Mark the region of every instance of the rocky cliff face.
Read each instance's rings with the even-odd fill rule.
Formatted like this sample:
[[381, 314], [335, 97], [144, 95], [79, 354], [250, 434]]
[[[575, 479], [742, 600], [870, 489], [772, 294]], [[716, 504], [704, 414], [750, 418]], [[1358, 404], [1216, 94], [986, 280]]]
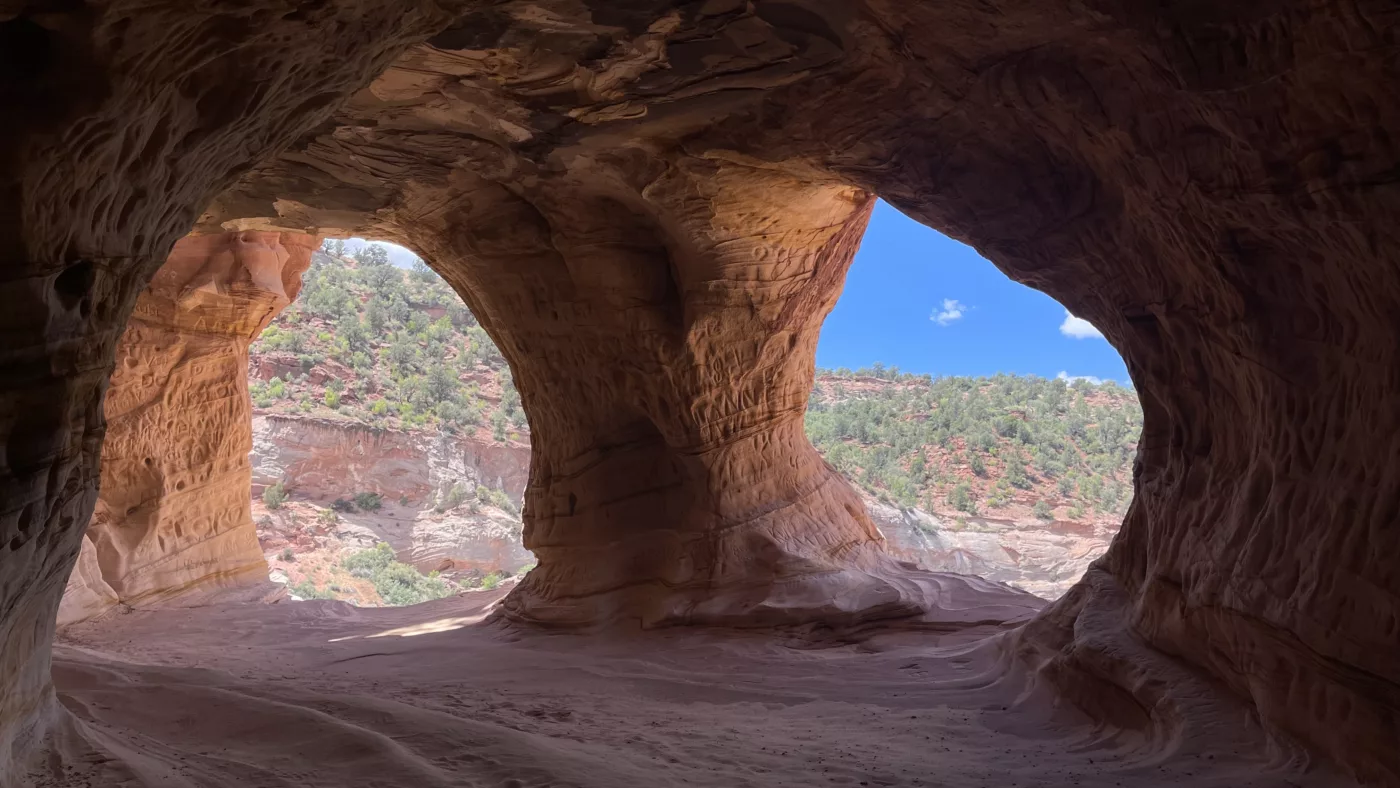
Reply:
[[[389, 543], [401, 560], [427, 572], [451, 573], [514, 571], [534, 560], [522, 544], [520, 518], [490, 506], [471, 511], [479, 486], [503, 491], [518, 507], [528, 479], [529, 447], [480, 441], [476, 437], [382, 429], [322, 419], [263, 414], [253, 417], [252, 488], [255, 497], [271, 484], [283, 483], [294, 497], [323, 505], [364, 492], [379, 493], [383, 502], [379, 511], [343, 513], [333, 531], [338, 544], [367, 548], [380, 541]], [[270, 550], [280, 549], [286, 541], [264, 539]]]
[[252, 417], [252, 482], [257, 493], [267, 486], [282, 481], [299, 496], [325, 502], [367, 491], [376, 492], [388, 502], [403, 499], [416, 506], [431, 506], [447, 498], [455, 485], [475, 493], [477, 485], [502, 490], [519, 505], [528, 481], [530, 448], [519, 444], [477, 440], [476, 436], [376, 428], [342, 421], [260, 413]]
[[63, 623], [93, 615], [115, 601], [142, 606], [177, 598], [205, 597], [216, 591], [266, 583], [266, 570], [249, 509], [251, 431], [246, 374], [248, 344], [294, 298], [319, 237], [296, 233], [242, 232], [182, 239], [139, 299], [117, 350], [117, 362], [104, 408], [108, 425], [102, 459], [102, 487], [84, 540], [82, 570], [73, 574], [58, 618]]
[[1015, 519], [974, 516], [935, 515], [917, 508], [903, 508], [884, 503], [868, 495], [861, 496], [867, 511], [886, 539], [888, 549], [894, 554], [930, 570], [971, 575], [1005, 583], [1049, 600], [1058, 599], [1082, 578], [1090, 563], [1105, 552], [1117, 527], [1065, 521], [1046, 522], [1029, 516]]

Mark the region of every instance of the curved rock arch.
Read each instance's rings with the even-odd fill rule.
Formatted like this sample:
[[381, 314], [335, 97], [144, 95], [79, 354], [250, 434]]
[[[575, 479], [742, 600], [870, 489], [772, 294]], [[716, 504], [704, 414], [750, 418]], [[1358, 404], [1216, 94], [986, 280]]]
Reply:
[[[1015, 279], [1044, 290], [1101, 328], [1126, 359], [1146, 410], [1133, 506], [1113, 547], [1079, 586], [1023, 632], [1025, 651], [1069, 686], [1121, 685], [1150, 705], [1162, 688], [1100, 635], [1106, 625], [1188, 665], [1251, 702], [1267, 724], [1297, 736], [1365, 780], [1394, 780], [1400, 694], [1397, 485], [1383, 473], [1397, 456], [1395, 314], [1400, 314], [1396, 248], [1394, 19], [1380, 10], [1338, 3], [1155, 8], [1127, 1], [1080, 6], [800, 2], [627, 5], [625, 10], [426, 3], [392, 11], [333, 3], [293, 10], [271, 3], [231, 14], [178, 9], [141, 19], [115, 3], [99, 13], [20, 14], [0, 5], [4, 35], [34, 56], [5, 64], [4, 100], [38, 109], [3, 131], [0, 247], [15, 274], [0, 284], [9, 343], [0, 360], [4, 557], [0, 662], [7, 698], [0, 735], [18, 757], [54, 712], [46, 674], [53, 610], [93, 502], [102, 392], [116, 337], [141, 286], [214, 193], [199, 230], [269, 227], [395, 237], [419, 248], [471, 302], [513, 361], [531, 418], [571, 423], [580, 439], [559, 456], [577, 456], [605, 434], [634, 447], [589, 490], [638, 502], [634, 520], [675, 516], [674, 502], [653, 492], [686, 478], [683, 512], [726, 515], [724, 495], [792, 502], [813, 496], [809, 545], [875, 585], [862, 610], [918, 597], [894, 576], [809, 468], [774, 475], [803, 444], [776, 422], [752, 432], [753, 397], [771, 397], [775, 413], [803, 400], [802, 322], [836, 294], [819, 261], [838, 258], [868, 194], [878, 194], [922, 221], [968, 241]], [[581, 610], [562, 588], [583, 581], [611, 591], [642, 563], [656, 570], [707, 560], [742, 578], [752, 557], [789, 567], [763, 540], [651, 544], [615, 573], [542, 573], [519, 607], [583, 621], [616, 609]], [[583, 549], [551, 524], [586, 499], [570, 486], [588, 467], [548, 467], [531, 488], [537, 542], [562, 551]], [[538, 355], [560, 373], [606, 353], [635, 365], [604, 390], [567, 380], [568, 398], [524, 394], [554, 381], [530, 364], [542, 337], [585, 350]], [[679, 319], [627, 324], [627, 310], [570, 292], [603, 260], [650, 304], [683, 304]], [[708, 377], [726, 351], [669, 340], [718, 313], [736, 334], [750, 378]], [[683, 413], [630, 381], [663, 371], [682, 352], [694, 373], [665, 381], [692, 409]], [[811, 299], [766, 283], [746, 255], [797, 269]], [[585, 318], [629, 328], [629, 342], [607, 347], [622, 334], [560, 335]], [[191, 42], [191, 58], [151, 57], [168, 40]], [[503, 324], [528, 313], [541, 330], [513, 338]], [[705, 453], [738, 440], [755, 446], [718, 461]], [[679, 611], [706, 613], [703, 583]], [[730, 261], [718, 242], [748, 242]], [[684, 278], [718, 260], [721, 275]], [[787, 490], [740, 488], [751, 477]], [[607, 393], [612, 409], [585, 399]]]

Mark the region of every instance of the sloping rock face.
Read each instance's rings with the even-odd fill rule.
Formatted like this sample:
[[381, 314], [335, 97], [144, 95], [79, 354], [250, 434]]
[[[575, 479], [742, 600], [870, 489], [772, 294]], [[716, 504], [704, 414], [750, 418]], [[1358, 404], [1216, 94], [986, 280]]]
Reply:
[[205, 596], [222, 589], [265, 583], [267, 572], [249, 509], [251, 418], [246, 372], [249, 343], [298, 295], [301, 278], [321, 238], [295, 232], [247, 232], [182, 238], [139, 299], [117, 348], [117, 361], [104, 406], [108, 426], [102, 454], [101, 491], [85, 538], [100, 574], [74, 572], [59, 613], [60, 624], [89, 617], [116, 600], [132, 606]]
[[363, 491], [377, 492], [386, 500], [406, 499], [413, 504], [430, 505], [448, 495], [455, 484], [474, 492], [478, 484], [503, 491], [518, 505], [522, 500], [529, 474], [530, 450], [528, 446], [483, 443], [466, 437], [378, 428], [332, 421], [274, 414], [259, 414], [252, 417], [252, 482], [256, 491], [281, 481], [301, 496], [327, 502]]
[[[0, 740], [23, 744], [52, 705], [46, 677], [52, 616], [95, 497], [101, 394], [117, 334], [136, 294], [208, 196], [260, 159], [199, 223], [202, 230], [272, 228], [369, 234], [413, 244], [461, 291], [511, 361], [536, 441], [525, 536], [542, 565], [505, 603], [514, 619], [562, 624], [846, 621], [925, 611], [937, 600], [887, 554], [855, 495], [814, 457], [798, 426], [818, 323], [836, 295], [873, 195], [971, 243], [1017, 280], [1041, 288], [1102, 329], [1125, 357], [1146, 410], [1132, 508], [1114, 545], [1079, 585], [1020, 635], [1023, 649], [1074, 703], [1101, 710], [1106, 696], [1130, 698], [1160, 726], [1184, 725], [1192, 693], [1225, 688], [1252, 703], [1261, 719], [1376, 784], [1400, 782], [1400, 659], [1394, 658], [1400, 623], [1400, 486], [1384, 472], [1400, 454], [1395, 316], [1400, 310], [1396, 17], [1388, 6], [1324, 1], [1232, 4], [835, 2], [582, 3], [523, 0], [480, 7], [335, 3], [217, 14], [204, 5], [135, 9], [124, 3], [38, 16], [0, 10], [6, 44], [4, 104], [34, 108], [0, 129], [0, 251], [6, 258], [0, 398], [4, 721]], [[397, 52], [397, 63], [328, 118], [327, 110]], [[1186, 664], [1208, 680], [1175, 685], [1158, 666]], [[269, 155], [306, 130], [284, 157]]]
[[1025, 521], [977, 516], [944, 517], [918, 509], [897, 508], [862, 493], [862, 500], [868, 513], [886, 539], [887, 551], [934, 571], [974, 575], [1013, 586], [1051, 601], [1063, 595], [1082, 578], [1093, 560], [1104, 553], [1113, 533], [1089, 523]]

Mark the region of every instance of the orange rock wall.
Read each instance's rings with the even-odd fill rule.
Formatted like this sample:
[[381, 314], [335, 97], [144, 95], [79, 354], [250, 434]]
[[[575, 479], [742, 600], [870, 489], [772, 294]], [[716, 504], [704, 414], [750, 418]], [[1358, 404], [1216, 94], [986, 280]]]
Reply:
[[[632, 183], [593, 162], [575, 161], [578, 176], [542, 184], [519, 198], [502, 192], [443, 214], [443, 224], [419, 228], [423, 252], [466, 297], [509, 361], [531, 422], [531, 480], [525, 496], [525, 544], [539, 564], [504, 602], [505, 615], [518, 620], [567, 625], [710, 623], [788, 623], [821, 617], [909, 615], [922, 609], [921, 591], [883, 551], [883, 540], [847, 483], [812, 450], [801, 428], [820, 323], [836, 298], [874, 202], [868, 193], [836, 185], [814, 191], [800, 179], [743, 166], [684, 160], [664, 176]], [[488, 236], [475, 230], [485, 225], [501, 229]]]
[[[217, 590], [266, 582], [266, 568], [250, 513], [251, 412], [247, 385], [247, 347], [270, 321], [295, 298], [320, 237], [288, 232], [243, 232], [183, 238], [141, 295], [117, 349], [117, 361], [104, 405], [108, 427], [103, 449], [100, 494], [86, 536], [106, 589], [120, 602], [137, 607], [178, 598], [202, 598]], [[84, 573], [73, 574], [59, 619], [64, 623], [96, 613], [91, 597], [102, 598]]]
[[[754, 502], [768, 498], [772, 520], [817, 522], [812, 530], [735, 526], [730, 531], [775, 536], [754, 549], [810, 556], [799, 535], [827, 527], [837, 540], [854, 534], [838, 498], [801, 507], [783, 481], [812, 477], [781, 417], [787, 383], [774, 374], [766, 404], [748, 406], [768, 302], [757, 283], [809, 255], [787, 253], [788, 205], [854, 185], [973, 245], [1012, 277], [1045, 291], [1100, 328], [1126, 359], [1146, 411], [1133, 507], [1113, 548], [1024, 638], [1025, 656], [1057, 681], [1066, 700], [1101, 711], [1103, 697], [1131, 698], [1163, 726], [1178, 725], [1195, 689], [1146, 669], [1139, 653], [1178, 661], [1251, 704], [1265, 724], [1375, 783], [1398, 783], [1400, 576], [1386, 557], [1400, 552], [1390, 468], [1398, 453], [1395, 314], [1400, 313], [1394, 167], [1400, 157], [1394, 13], [1375, 4], [1294, 0], [1263, 4], [997, 3], [802, 0], [794, 3], [627, 4], [595, 19], [591, 10], [539, 18], [514, 2], [511, 15], [472, 14], [406, 56], [340, 109], [333, 123], [217, 198], [206, 225], [332, 228], [395, 237], [418, 247], [484, 314], [514, 364], [538, 445], [558, 428], [567, 440], [538, 464], [531, 537], [563, 567], [592, 535], [610, 542], [589, 563], [613, 583], [546, 571], [506, 603], [519, 616], [540, 609], [561, 620], [627, 616], [666, 595], [643, 592], [591, 608], [578, 596], [696, 575], [692, 552], [659, 548], [680, 521], [765, 522]], [[718, 550], [715, 577], [767, 576], [764, 562]], [[742, 213], [744, 257], [702, 243]], [[611, 303], [592, 293], [625, 280], [658, 293]], [[731, 415], [754, 430], [711, 442], [675, 428], [692, 418], [701, 436], [718, 435]], [[573, 382], [530, 370], [536, 355], [572, 370]], [[569, 494], [615, 503], [569, 517]], [[623, 330], [611, 325], [648, 313], [680, 315]], [[690, 333], [720, 303], [734, 307], [714, 327]], [[749, 191], [724, 186], [734, 168], [748, 168]], [[612, 407], [595, 417], [578, 399], [583, 391]], [[670, 330], [693, 355], [665, 356]], [[670, 277], [679, 307], [657, 310]], [[736, 404], [712, 407], [695, 383]], [[619, 566], [634, 540], [652, 547]], [[774, 188], [786, 176], [804, 187]]]

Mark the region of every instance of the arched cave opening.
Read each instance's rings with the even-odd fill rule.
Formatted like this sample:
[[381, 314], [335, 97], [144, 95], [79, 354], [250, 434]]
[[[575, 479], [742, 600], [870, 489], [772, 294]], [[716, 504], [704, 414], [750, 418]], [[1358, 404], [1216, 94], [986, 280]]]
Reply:
[[248, 372], [252, 405], [252, 516], [274, 581], [286, 584], [294, 599], [336, 599], [362, 605], [406, 605], [475, 589], [491, 591], [508, 586], [535, 564], [522, 542], [521, 506], [529, 472], [530, 430], [506, 361], [460, 297], [412, 251], [396, 245], [353, 239], [327, 241], [312, 257], [296, 300], [278, 315], [250, 347]]
[[1010, 279], [972, 249], [919, 224], [884, 203], [877, 205], [834, 310], [826, 319], [816, 351], [818, 369], [804, 425], [813, 446], [851, 482], [893, 554], [931, 570], [981, 576], [1053, 600], [1065, 594], [1107, 549], [1132, 501], [1132, 466], [1142, 422], [1141, 409], [1120, 357], [1099, 331], [1047, 296]]
[[[156, 782], [175, 773], [195, 784], [287, 783], [315, 767], [333, 784], [536, 781], [595, 775], [599, 784], [644, 784], [662, 759], [689, 782], [734, 782], [711, 755], [742, 750], [741, 775], [777, 772], [815, 784], [824, 765], [847, 779], [891, 783], [949, 769], [971, 784], [1018, 782], [1387, 785], [1396, 782], [1400, 695], [1397, 487], [1385, 473], [1397, 456], [1396, 234], [1394, 21], [1374, 8], [1298, 2], [1224, 7], [1048, 4], [631, 3], [621, 10], [508, 3], [485, 11], [448, 2], [140, 6], [120, 1], [98, 7], [0, 8], [0, 26], [28, 42], [0, 68], [0, 100], [21, 109], [1, 131], [0, 434], [0, 779], [21, 784]], [[704, 696], [625, 678], [610, 688], [628, 704], [590, 719], [584, 747], [558, 699], [585, 702], [518, 641], [471, 641], [445, 626], [413, 629], [398, 610], [323, 615], [310, 605], [131, 611], [114, 637], [52, 641], [64, 580], [85, 570], [80, 548], [101, 478], [104, 394], [124, 329], [149, 317], [140, 295], [187, 233], [196, 245], [227, 233], [278, 261], [318, 233], [410, 240], [468, 301], [511, 364], [535, 436], [523, 539], [541, 561], [494, 613], [503, 633], [670, 628], [677, 641], [718, 631], [860, 643], [797, 680], [774, 667], [792, 655], [697, 648], [684, 664]], [[974, 246], [1010, 276], [1046, 292], [1101, 329], [1123, 352], [1145, 408], [1133, 502], [1111, 547], [1061, 599], [1042, 609], [976, 580], [921, 572], [889, 555], [854, 492], [808, 447], [800, 424], [821, 316], [830, 309], [876, 196]], [[425, 709], [419, 689], [449, 687], [464, 666], [531, 700], [519, 714], [458, 692]], [[884, 728], [851, 754], [848, 710], [880, 686]], [[598, 636], [572, 670], [616, 677], [631, 645]], [[209, 477], [161, 478], [136, 451], [125, 457], [132, 478], [194, 497]], [[213, 318], [222, 293], [199, 267], [176, 289]], [[651, 751], [639, 751], [627, 720], [686, 723]], [[220, 428], [167, 418], [149, 425], [173, 446]], [[821, 717], [828, 723], [818, 758], [793, 759]], [[520, 733], [558, 733], [558, 748], [534, 748]], [[700, 713], [718, 699], [740, 708], [742, 719]], [[226, 385], [227, 352], [200, 368]], [[172, 562], [158, 568], [172, 582], [201, 569]], [[880, 649], [904, 637], [925, 638], [918, 652]], [[146, 497], [107, 514], [141, 519]], [[290, 665], [315, 682], [282, 682]]]

